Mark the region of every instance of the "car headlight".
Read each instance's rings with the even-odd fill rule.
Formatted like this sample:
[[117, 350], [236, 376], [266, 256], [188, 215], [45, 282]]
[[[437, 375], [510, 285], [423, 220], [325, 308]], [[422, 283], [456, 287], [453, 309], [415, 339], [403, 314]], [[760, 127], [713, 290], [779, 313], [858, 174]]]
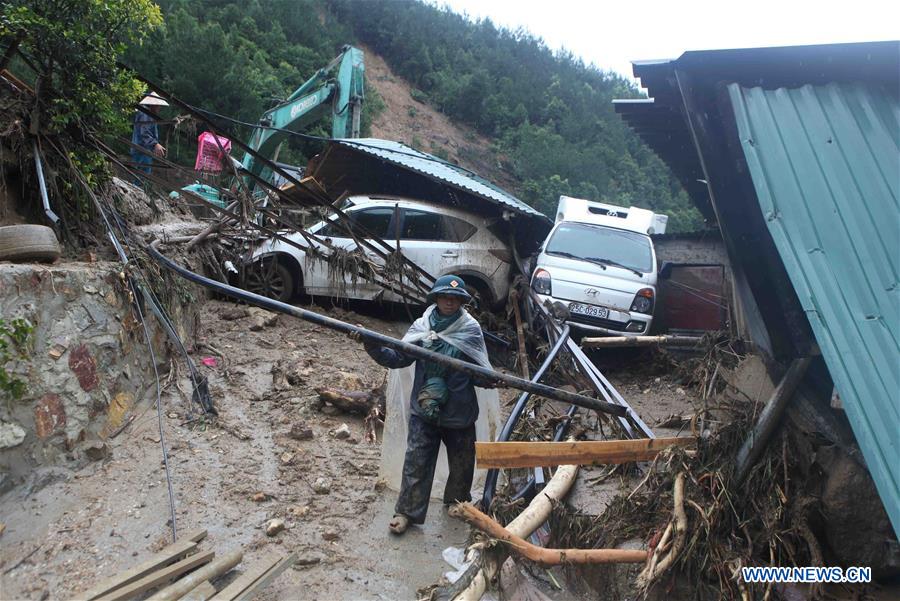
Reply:
[[551, 295], [552, 288], [551, 283], [551, 277], [549, 272], [543, 269], [537, 269], [533, 276], [531, 284], [532, 288], [536, 293], [544, 295]]
[[638, 291], [632, 304], [630, 310], [636, 312], [649, 315], [653, 313], [654, 296], [654, 292], [652, 288], [645, 288]]

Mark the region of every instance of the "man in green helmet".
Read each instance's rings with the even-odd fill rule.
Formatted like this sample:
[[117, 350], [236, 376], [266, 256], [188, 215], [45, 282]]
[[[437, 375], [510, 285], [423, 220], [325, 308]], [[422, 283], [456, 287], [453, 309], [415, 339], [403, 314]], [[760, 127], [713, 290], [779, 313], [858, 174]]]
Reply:
[[[449, 472], [443, 496], [445, 505], [461, 501], [469, 501], [475, 466], [475, 423], [479, 413], [474, 383], [469, 375], [449, 369], [431, 361], [419, 360], [387, 347], [363, 342], [368, 353], [381, 366], [396, 369], [416, 363], [411, 397], [407, 444], [400, 493], [389, 528], [394, 534], [403, 534], [411, 523], [420, 524], [425, 521], [440, 445], [442, 441], [447, 450]], [[471, 299], [461, 278], [449, 275], [437, 279], [427, 298], [430, 304], [421, 317], [413, 323], [403, 340], [440, 354], [464, 360], [490, 368], [482, 331], [478, 323], [462, 306]]]

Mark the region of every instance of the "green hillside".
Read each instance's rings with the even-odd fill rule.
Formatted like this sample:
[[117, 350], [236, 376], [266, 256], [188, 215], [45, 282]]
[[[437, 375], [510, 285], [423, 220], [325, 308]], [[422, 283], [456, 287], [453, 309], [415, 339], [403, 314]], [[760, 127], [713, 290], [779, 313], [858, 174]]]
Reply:
[[[530, 33], [497, 28], [489, 21], [473, 22], [446, 10], [410, 0], [360, 2], [356, 0], [280, 0], [236, 2], [221, 0], [160, 0], [165, 23], [149, 40], [129, 52], [129, 63], [194, 104], [252, 122], [277, 99], [285, 98], [297, 85], [330, 60], [343, 43], [362, 42], [385, 59], [394, 71], [411, 83], [413, 98], [428, 102], [458, 122], [469, 124], [492, 139], [515, 179], [515, 194], [550, 215], [560, 193], [653, 209], [670, 215], [670, 232], [700, 228], [703, 222], [668, 169], [614, 114], [611, 99], [640, 96], [639, 91], [624, 78], [586, 65], [570, 54], [556, 54]], [[294, 145], [289, 158], [316, 152], [315, 146]], [[309, 133], [327, 134], [324, 124]], [[377, 98], [367, 106], [378, 107]]]

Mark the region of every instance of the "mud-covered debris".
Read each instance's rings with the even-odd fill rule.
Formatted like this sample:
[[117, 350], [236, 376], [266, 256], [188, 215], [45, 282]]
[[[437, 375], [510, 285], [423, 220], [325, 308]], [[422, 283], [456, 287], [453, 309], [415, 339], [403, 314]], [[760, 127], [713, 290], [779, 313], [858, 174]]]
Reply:
[[328, 494], [331, 490], [331, 481], [323, 477], [318, 477], [315, 481], [312, 486], [314, 491], [318, 494]]
[[4, 531], [5, 531], [6, 527], [5, 523], [1, 522], [0, 523], [0, 535], [1, 537]]
[[276, 326], [279, 317], [277, 313], [274, 313], [257, 308], [250, 308], [249, 312], [251, 320], [249, 327], [250, 331], [260, 331], [266, 328]]
[[285, 521], [276, 518], [269, 521], [266, 527], [265, 531], [267, 536], [272, 537], [279, 533], [285, 529]]
[[323, 540], [328, 541], [335, 541], [340, 538], [340, 534], [337, 530], [333, 529], [328, 529], [323, 532], [322, 535]]
[[291, 438], [295, 440], [310, 440], [314, 438], [314, 432], [308, 425], [302, 422], [297, 422], [292, 425], [288, 435]]
[[99, 461], [110, 457], [111, 453], [110, 447], [105, 443], [101, 441], [90, 441], [85, 443], [84, 444], [81, 450], [87, 458], [93, 461]]
[[281, 359], [272, 366], [271, 371], [273, 382], [273, 386], [278, 390], [283, 390], [305, 384], [311, 375], [311, 371], [307, 368], [297, 366], [295, 359]]
[[298, 518], [302, 518], [306, 516], [310, 513], [311, 509], [307, 504], [302, 506], [295, 506], [290, 508], [289, 513], [293, 516]]
[[251, 316], [247, 307], [230, 307], [222, 309], [218, 314], [221, 319], [227, 321], [233, 321]]
[[272, 496], [266, 493], [262, 492], [256, 492], [251, 498], [253, 502], [260, 503], [270, 500]]
[[350, 438], [351, 434], [350, 428], [346, 423], [342, 423], [334, 432], [333, 434], [336, 439], [346, 439]]
[[280, 460], [283, 465], [289, 465], [293, 463], [296, 454], [289, 452], [285, 452], [280, 456]]
[[372, 407], [378, 404], [383, 397], [380, 393], [380, 389], [376, 389], [372, 391], [358, 391], [346, 390], [328, 387], [322, 387], [315, 389], [319, 396], [320, 401], [336, 407], [342, 411], [353, 414], [366, 415], [371, 411]]
[[307, 555], [309, 556], [299, 555], [296, 560], [292, 567], [295, 569], [298, 569], [318, 564], [322, 561], [322, 557], [317, 555]]

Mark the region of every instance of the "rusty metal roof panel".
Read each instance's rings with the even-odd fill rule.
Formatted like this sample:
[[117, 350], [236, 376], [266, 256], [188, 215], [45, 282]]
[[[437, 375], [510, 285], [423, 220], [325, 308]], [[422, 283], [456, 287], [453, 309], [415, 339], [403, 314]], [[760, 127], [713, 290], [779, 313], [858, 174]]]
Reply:
[[463, 167], [450, 163], [430, 154], [418, 151], [399, 142], [375, 138], [339, 139], [338, 144], [374, 156], [411, 171], [421, 174], [466, 191], [492, 203], [501, 205], [514, 212], [537, 218], [550, 224], [550, 219], [511, 194]]
[[895, 530], [900, 533], [900, 310], [900, 139], [900, 105], [896, 88], [871, 82], [832, 83], [772, 89], [731, 83], [727, 89], [735, 114], [739, 139], [764, 218], [843, 401], [845, 410]]

